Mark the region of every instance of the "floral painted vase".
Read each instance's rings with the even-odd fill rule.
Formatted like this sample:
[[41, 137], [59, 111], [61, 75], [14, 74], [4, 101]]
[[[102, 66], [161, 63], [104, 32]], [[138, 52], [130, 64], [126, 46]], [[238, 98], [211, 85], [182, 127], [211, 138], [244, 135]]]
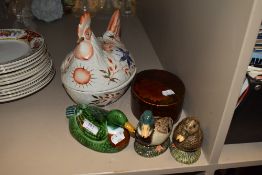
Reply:
[[[111, 101], [100, 103], [102, 97], [109, 97], [113, 96], [118, 98], [111, 99], [114, 101], [121, 97], [128, 87], [136, 72], [135, 63], [130, 54], [121, 41], [119, 37], [120, 27], [120, 14], [119, 10], [116, 10], [113, 15], [109, 23], [107, 30], [102, 37], [96, 38], [90, 27], [91, 19], [89, 13], [86, 13], [81, 16], [78, 28], [78, 43], [74, 50], [67, 55], [61, 66], [62, 80], [64, 86], [69, 95], [78, 103], [95, 104], [99, 106], [103, 106], [109, 104]], [[85, 99], [82, 99], [84, 95]]]

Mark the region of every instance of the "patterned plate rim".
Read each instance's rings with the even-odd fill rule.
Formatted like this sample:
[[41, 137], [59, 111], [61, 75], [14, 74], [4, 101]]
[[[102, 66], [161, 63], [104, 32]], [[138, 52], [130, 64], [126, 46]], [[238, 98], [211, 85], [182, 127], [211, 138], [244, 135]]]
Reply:
[[22, 40], [29, 44], [29, 45], [31, 49], [28, 53], [20, 57], [11, 60], [5, 61], [7, 62], [0, 63], [0, 65], [4, 65], [7, 64], [12, 63], [25, 58], [32, 55], [40, 50], [44, 45], [44, 39], [41, 34], [38, 33], [27, 29], [0, 29], [0, 40]]

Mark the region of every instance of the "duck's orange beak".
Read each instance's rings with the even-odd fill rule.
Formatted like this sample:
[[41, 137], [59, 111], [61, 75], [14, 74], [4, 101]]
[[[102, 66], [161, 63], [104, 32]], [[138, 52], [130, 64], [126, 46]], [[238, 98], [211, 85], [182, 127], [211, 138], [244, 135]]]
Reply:
[[128, 130], [132, 137], [133, 135], [134, 137], [135, 132], [135, 128], [134, 127], [131, 123], [127, 122], [126, 122], [124, 126], [124, 128]]

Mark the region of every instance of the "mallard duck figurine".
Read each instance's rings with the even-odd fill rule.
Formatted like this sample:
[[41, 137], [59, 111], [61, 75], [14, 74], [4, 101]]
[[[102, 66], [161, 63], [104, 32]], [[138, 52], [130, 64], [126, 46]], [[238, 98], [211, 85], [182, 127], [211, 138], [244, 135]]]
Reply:
[[175, 127], [172, 139], [173, 145], [170, 147], [172, 156], [179, 162], [187, 164], [191, 164], [197, 161], [198, 160], [201, 153], [201, 149], [200, 148], [203, 140], [203, 136], [199, 121], [196, 118], [192, 117], [188, 117], [184, 119]]
[[118, 152], [125, 148], [128, 144], [130, 139], [130, 134], [135, 134], [135, 128], [129, 123], [127, 118], [123, 112], [119, 110], [115, 110], [107, 111], [101, 108], [80, 104], [78, 105], [71, 106], [66, 109], [66, 115], [69, 120], [69, 129], [72, 136], [79, 142], [83, 145], [93, 150], [100, 152], [107, 153], [111, 153]]
[[141, 116], [137, 127], [135, 138], [135, 142], [134, 146], [137, 153], [142, 156], [147, 157], [152, 157], [157, 156], [165, 152], [169, 145], [170, 141], [169, 137], [172, 129], [173, 124], [173, 120], [169, 117], [164, 117], [158, 118], [153, 116], [152, 112], [150, 110], [146, 110]]

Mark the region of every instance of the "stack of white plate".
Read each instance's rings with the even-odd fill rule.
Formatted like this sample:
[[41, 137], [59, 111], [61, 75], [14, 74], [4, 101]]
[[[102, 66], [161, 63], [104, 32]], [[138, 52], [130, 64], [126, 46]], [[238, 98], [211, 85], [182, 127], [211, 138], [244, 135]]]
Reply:
[[41, 89], [47, 85], [52, 79], [55, 73], [50, 55], [44, 41], [44, 38], [39, 34], [35, 32], [29, 30], [17, 29], [0, 29], [0, 102], [5, 102], [15, 100], [29, 95]]

